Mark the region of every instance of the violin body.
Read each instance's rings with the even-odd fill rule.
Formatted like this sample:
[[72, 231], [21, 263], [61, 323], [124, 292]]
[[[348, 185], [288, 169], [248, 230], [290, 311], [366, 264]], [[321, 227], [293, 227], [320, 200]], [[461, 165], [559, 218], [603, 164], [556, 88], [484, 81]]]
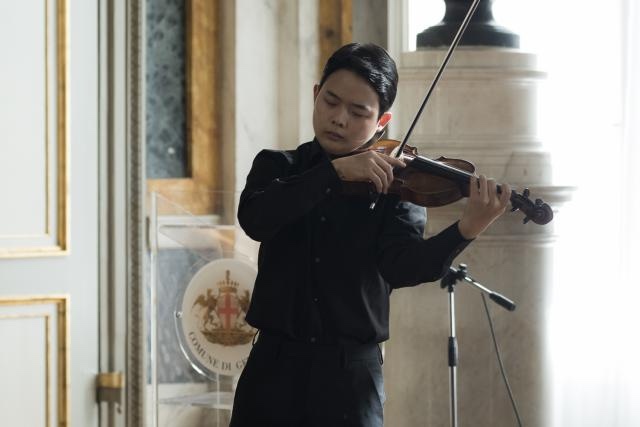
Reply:
[[[425, 159], [419, 156], [415, 147], [405, 145], [401, 159], [407, 163], [407, 167], [394, 170], [394, 180], [389, 188], [389, 193], [398, 195], [403, 200], [425, 207], [439, 207], [453, 203], [469, 195], [468, 183], [469, 175], [463, 175], [458, 180], [445, 177], [435, 171], [430, 171], [428, 166], [432, 163], [425, 162]], [[432, 161], [467, 173], [473, 173], [475, 169], [474, 165], [464, 160], [441, 157]], [[400, 141], [381, 139], [367, 149], [391, 156], [399, 145]], [[369, 183], [344, 182], [344, 191], [348, 194], [373, 194], [373, 185]]]
[[[418, 205], [428, 207], [438, 207], [447, 205], [455, 202], [469, 195], [468, 183], [464, 184], [455, 181], [430, 172], [426, 172], [419, 167], [414, 166], [411, 161], [406, 168], [398, 170], [394, 177], [394, 181], [390, 187], [390, 192], [400, 195], [401, 200], [406, 200]], [[472, 164], [464, 160], [458, 159], [449, 159], [444, 157], [440, 157], [434, 161], [468, 172], [473, 173], [475, 168]]]
[[[469, 196], [469, 181], [475, 170], [475, 166], [466, 160], [445, 158], [429, 159], [419, 155], [416, 148], [404, 144], [401, 155], [397, 155], [397, 150], [401, 145], [400, 141], [385, 139], [381, 139], [366, 149], [400, 158], [408, 165], [404, 168], [394, 170], [394, 180], [389, 188], [389, 193], [396, 194], [403, 200], [425, 207], [438, 207], [447, 205]], [[531, 220], [538, 224], [545, 224], [551, 221], [553, 217], [553, 212], [550, 206], [537, 198], [534, 203], [529, 198], [529, 190], [525, 189], [521, 195], [512, 190], [510, 198], [512, 206], [512, 211], [521, 210], [525, 215], [524, 223]], [[372, 183], [343, 181], [343, 191], [347, 194], [354, 194], [376, 196], [375, 189]], [[501, 187], [497, 186], [497, 192], [501, 194]]]

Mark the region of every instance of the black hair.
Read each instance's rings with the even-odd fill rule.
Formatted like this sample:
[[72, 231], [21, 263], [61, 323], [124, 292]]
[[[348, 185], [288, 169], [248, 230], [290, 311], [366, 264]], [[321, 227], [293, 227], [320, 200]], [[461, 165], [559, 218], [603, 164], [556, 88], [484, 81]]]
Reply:
[[397, 94], [398, 74], [395, 62], [383, 48], [377, 45], [369, 43], [367, 44], [351, 43], [343, 46], [334, 52], [325, 65], [319, 85], [322, 86], [329, 76], [338, 70], [345, 69], [353, 72], [368, 82], [377, 94], [379, 101], [379, 117], [391, 108]]

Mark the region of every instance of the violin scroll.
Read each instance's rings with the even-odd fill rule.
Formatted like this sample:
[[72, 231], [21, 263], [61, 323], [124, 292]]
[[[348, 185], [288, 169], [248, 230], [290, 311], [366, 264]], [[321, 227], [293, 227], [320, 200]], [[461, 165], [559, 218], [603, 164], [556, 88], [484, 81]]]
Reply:
[[524, 225], [530, 221], [540, 225], [544, 225], [550, 222], [553, 218], [553, 211], [551, 207], [541, 199], [537, 198], [533, 203], [529, 197], [530, 193], [529, 188], [525, 188], [522, 194], [519, 194], [513, 189], [510, 199], [512, 207], [511, 211], [513, 212], [519, 210], [525, 214], [523, 221]]

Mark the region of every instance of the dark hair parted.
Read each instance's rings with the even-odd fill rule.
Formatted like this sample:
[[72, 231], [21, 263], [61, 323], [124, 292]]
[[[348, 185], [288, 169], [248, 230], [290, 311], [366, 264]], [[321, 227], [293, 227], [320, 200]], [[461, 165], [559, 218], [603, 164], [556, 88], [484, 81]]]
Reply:
[[374, 44], [368, 44], [350, 43], [336, 50], [328, 60], [324, 68], [320, 82], [321, 87], [331, 74], [343, 68], [353, 72], [368, 82], [377, 94], [379, 99], [379, 116], [390, 109], [396, 97], [398, 80], [398, 74], [395, 62], [383, 48]]

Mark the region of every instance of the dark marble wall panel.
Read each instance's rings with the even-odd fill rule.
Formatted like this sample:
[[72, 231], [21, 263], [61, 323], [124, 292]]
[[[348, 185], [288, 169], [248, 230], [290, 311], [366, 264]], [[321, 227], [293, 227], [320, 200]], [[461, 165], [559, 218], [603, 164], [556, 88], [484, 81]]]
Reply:
[[207, 380], [195, 371], [181, 350], [176, 325], [175, 311], [178, 307], [178, 302], [182, 297], [184, 290], [193, 276], [206, 262], [192, 252], [183, 249], [159, 250], [157, 257], [157, 270], [156, 295], [158, 303], [156, 307], [157, 313], [157, 364], [158, 382], [163, 383], [173, 383], [202, 382]]
[[187, 176], [185, 100], [185, 9], [184, 0], [146, 0], [146, 138], [147, 154], [146, 159], [147, 177], [151, 179], [166, 178], [178, 178]]

